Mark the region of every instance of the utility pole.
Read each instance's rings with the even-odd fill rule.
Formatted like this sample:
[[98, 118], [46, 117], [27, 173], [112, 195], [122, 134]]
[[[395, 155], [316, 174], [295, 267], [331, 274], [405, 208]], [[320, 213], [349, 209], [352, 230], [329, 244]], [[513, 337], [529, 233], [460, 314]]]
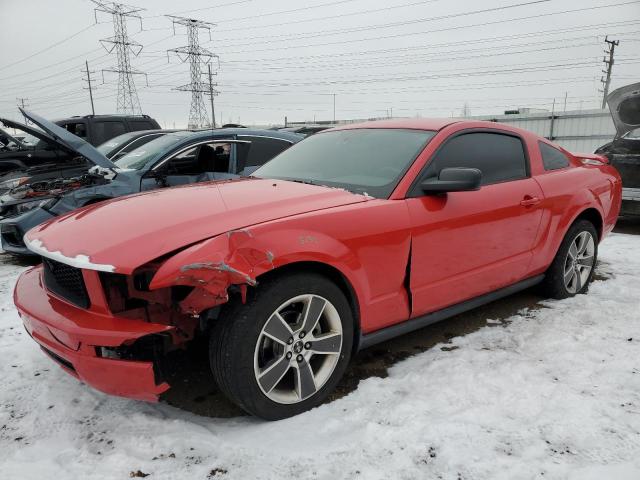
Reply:
[[[17, 105], [17, 106], [23, 109], [23, 110], [28, 106], [27, 104], [28, 98], [18, 97], [17, 99], [16, 97]], [[23, 114], [24, 119], [27, 126], [30, 122], [28, 118]]]
[[333, 122], [335, 125], [336, 121], [336, 95], [334, 92], [333, 97]]
[[95, 115], [95, 111], [93, 98], [92, 91], [92, 83], [91, 74], [96, 72], [94, 72], [89, 70], [88, 63], [87, 59], [85, 62], [86, 70], [82, 72], [87, 74], [86, 75], [86, 80], [88, 84], [87, 88], [89, 92], [90, 100], [92, 111], [92, 115], [96, 116]]
[[604, 53], [609, 56], [603, 57], [603, 62], [606, 66], [606, 70], [601, 71], [607, 76], [605, 77], [601, 77], [601, 82], [604, 86], [602, 92], [603, 92], [602, 109], [606, 108], [606, 99], [608, 95], [609, 91], [612, 73], [614, 62], [614, 57], [615, 47], [619, 45], [619, 40], [609, 40], [607, 35], [605, 38], [605, 42], [607, 45], [607, 49]]
[[213, 86], [218, 84], [214, 84], [212, 79], [212, 75], [211, 63], [207, 63], [208, 75], [208, 84], [209, 90], [208, 95], [210, 96], [211, 108], [211, 117], [212, 119], [211, 124], [212, 128], [216, 128], [216, 121], [214, 103], [214, 96], [219, 93], [213, 89]]
[[115, 36], [100, 40], [107, 53], [112, 53], [115, 49], [117, 57], [117, 67], [101, 70], [104, 84], [104, 72], [118, 73], [117, 113], [141, 114], [141, 108], [133, 75], [147, 75], [140, 71], [132, 69], [130, 59], [130, 53], [137, 57], [143, 49], [142, 45], [130, 39], [127, 32], [127, 18], [139, 18], [142, 30], [142, 20], [138, 13], [144, 9], [113, 2], [109, 2], [101, 0], [90, 0], [98, 6], [94, 9], [94, 15], [97, 23], [97, 12], [111, 13]]
[[219, 59], [217, 55], [199, 45], [199, 30], [203, 29], [208, 31], [211, 39], [211, 28], [214, 24], [190, 18], [167, 15], [173, 21], [174, 35], [176, 24], [187, 27], [188, 45], [173, 49], [167, 50], [167, 57], [171, 53], [175, 53], [182, 62], [189, 62], [190, 68], [190, 83], [174, 89], [181, 91], [188, 91], [192, 94], [188, 126], [190, 128], [197, 128], [215, 124], [215, 117], [210, 124], [207, 117], [203, 94], [210, 94], [213, 110], [213, 96], [219, 92], [213, 90], [212, 73], [209, 65], [209, 85], [205, 85], [201, 77], [201, 60], [210, 65], [212, 59], [217, 59], [219, 65]]

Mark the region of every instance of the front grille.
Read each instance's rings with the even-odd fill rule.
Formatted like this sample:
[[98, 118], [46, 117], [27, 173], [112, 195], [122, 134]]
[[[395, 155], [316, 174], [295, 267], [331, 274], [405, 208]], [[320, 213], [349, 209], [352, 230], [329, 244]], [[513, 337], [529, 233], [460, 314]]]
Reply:
[[85, 309], [90, 306], [89, 297], [85, 285], [81, 269], [64, 264], [47, 258], [43, 258], [44, 276], [44, 282], [48, 290], [65, 300], [77, 306]]

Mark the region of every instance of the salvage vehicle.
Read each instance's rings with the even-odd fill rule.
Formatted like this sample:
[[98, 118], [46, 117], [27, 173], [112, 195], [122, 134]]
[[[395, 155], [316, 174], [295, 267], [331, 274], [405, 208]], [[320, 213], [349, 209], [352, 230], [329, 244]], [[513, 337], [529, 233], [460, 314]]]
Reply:
[[[11, 172], [0, 176], [0, 218], [14, 216], [49, 202], [50, 198], [61, 190], [64, 185], [68, 190], [74, 185], [78, 187], [82, 185], [81, 178], [87, 178], [88, 171], [92, 164], [73, 152], [66, 162], [58, 162], [31, 167]], [[177, 130], [149, 130], [126, 133], [108, 141], [97, 147], [98, 151], [113, 162], [117, 162], [120, 157], [158, 137]], [[62, 151], [67, 149], [63, 146], [50, 137], [50, 142]]]
[[79, 209], [27, 232], [26, 246], [43, 257], [43, 264], [21, 274], [13, 298], [27, 330], [44, 351], [67, 372], [103, 392], [152, 402], [169, 388], [162, 366], [168, 352], [187, 346], [194, 337], [208, 336], [210, 364], [217, 387], [246, 412], [271, 420], [295, 415], [322, 403], [338, 383], [351, 357], [359, 350], [540, 283], [550, 297], [563, 298], [585, 293], [592, 279], [600, 241], [614, 228], [621, 201], [620, 175], [600, 155], [576, 156], [530, 132], [497, 123], [448, 119], [388, 120], [342, 127], [313, 135], [272, 159], [250, 177], [139, 194]]
[[94, 165], [89, 170], [79, 176], [61, 179], [57, 178], [33, 183], [25, 183], [13, 189], [13, 196], [22, 195], [20, 199], [3, 203], [5, 213], [11, 209], [19, 214], [0, 220], [0, 236], [3, 249], [7, 252], [20, 255], [33, 255], [24, 245], [23, 236], [31, 228], [45, 221], [83, 206], [142, 191], [219, 179], [232, 178], [243, 172], [250, 172], [304, 137], [294, 134], [248, 129], [228, 129], [189, 131], [177, 131], [163, 135], [126, 154], [113, 162], [86, 142], [62, 128], [32, 113], [24, 111], [24, 115], [50, 135], [59, 143]]
[[640, 82], [616, 89], [606, 98], [617, 132], [613, 141], [597, 149], [595, 153], [605, 155], [621, 175], [623, 186], [621, 216], [640, 218]]
[[[0, 129], [0, 174], [42, 165], [53, 166], [66, 166], [78, 156], [74, 151], [60, 146], [51, 136], [36, 128], [4, 118], [0, 118], [0, 122], [6, 127], [21, 131], [24, 135], [23, 139], [19, 140], [14, 136], [10, 135], [4, 130]], [[94, 145], [99, 145], [115, 137], [128, 132], [144, 130], [160, 129], [159, 123], [147, 116], [107, 115], [89, 115], [82, 117], [75, 117], [54, 122], [66, 130]], [[5, 144], [3, 138], [10, 143]]]

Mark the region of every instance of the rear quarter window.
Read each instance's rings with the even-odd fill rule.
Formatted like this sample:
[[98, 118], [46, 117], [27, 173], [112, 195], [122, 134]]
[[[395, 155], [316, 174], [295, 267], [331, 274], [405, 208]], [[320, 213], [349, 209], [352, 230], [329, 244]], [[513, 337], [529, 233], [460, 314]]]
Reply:
[[570, 164], [569, 160], [565, 154], [561, 151], [543, 142], [538, 142], [544, 167], [544, 169], [548, 171], [552, 170], [556, 170], [568, 167]]
[[119, 121], [100, 121], [92, 123], [92, 128], [93, 136], [91, 144], [98, 145], [107, 141], [126, 132], [126, 128], [123, 122]]

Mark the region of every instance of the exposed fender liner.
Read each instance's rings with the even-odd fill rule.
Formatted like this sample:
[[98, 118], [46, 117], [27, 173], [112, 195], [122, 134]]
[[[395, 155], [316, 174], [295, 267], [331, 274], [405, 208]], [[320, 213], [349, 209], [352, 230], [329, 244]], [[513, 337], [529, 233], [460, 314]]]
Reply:
[[539, 275], [524, 280], [512, 285], [440, 310], [393, 325], [361, 336], [358, 344], [360, 350], [367, 348], [396, 337], [419, 329], [448, 318], [510, 295], [517, 292], [531, 287], [539, 283], [544, 279], [544, 275]]

